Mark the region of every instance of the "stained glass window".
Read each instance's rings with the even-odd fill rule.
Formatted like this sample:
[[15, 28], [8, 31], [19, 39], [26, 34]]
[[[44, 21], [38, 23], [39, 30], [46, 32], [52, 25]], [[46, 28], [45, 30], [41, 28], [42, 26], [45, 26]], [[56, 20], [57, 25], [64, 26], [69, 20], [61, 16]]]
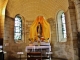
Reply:
[[15, 19], [14, 30], [14, 39], [17, 40], [21, 40], [22, 38], [22, 20], [20, 16], [21, 15], [16, 15]]
[[61, 18], [62, 26], [62, 30], [63, 38], [66, 38], [66, 28], [65, 17], [64, 13], [62, 13]]

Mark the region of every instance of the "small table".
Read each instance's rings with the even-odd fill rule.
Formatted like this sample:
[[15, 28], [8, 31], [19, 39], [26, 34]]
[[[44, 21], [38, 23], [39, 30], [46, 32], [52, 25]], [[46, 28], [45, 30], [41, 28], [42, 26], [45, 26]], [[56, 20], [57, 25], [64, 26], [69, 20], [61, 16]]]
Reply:
[[21, 55], [25, 53], [22, 52], [18, 52], [16, 53], [20, 55], [20, 60], [21, 60]]

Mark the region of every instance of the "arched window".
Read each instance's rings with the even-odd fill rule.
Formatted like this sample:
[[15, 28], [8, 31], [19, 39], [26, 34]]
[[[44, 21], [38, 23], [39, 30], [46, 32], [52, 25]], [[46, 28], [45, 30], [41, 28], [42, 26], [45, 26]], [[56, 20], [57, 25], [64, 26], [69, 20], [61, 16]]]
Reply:
[[22, 20], [19, 14], [15, 16], [14, 29], [14, 40], [18, 41], [16, 40], [22, 40]]
[[67, 37], [66, 32], [66, 24], [65, 19], [65, 15], [63, 11], [60, 11], [58, 14], [57, 18], [58, 22], [58, 26], [57, 24], [58, 28], [57, 27], [58, 31], [58, 41], [61, 42], [66, 42], [66, 35]]

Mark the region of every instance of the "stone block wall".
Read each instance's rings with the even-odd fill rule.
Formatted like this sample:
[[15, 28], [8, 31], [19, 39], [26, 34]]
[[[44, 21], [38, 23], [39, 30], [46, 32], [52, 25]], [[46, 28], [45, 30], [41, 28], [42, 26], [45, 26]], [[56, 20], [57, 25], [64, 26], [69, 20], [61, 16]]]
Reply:
[[[23, 33], [24, 37], [24, 41], [22, 42], [18, 42], [17, 44], [14, 40], [14, 19], [9, 17], [6, 17], [4, 28], [4, 50], [7, 51], [8, 54], [6, 54], [5, 58], [9, 59], [8, 58], [9, 56], [17, 58], [19, 58], [19, 55], [17, 55], [17, 52], [22, 51], [25, 53], [23, 56], [24, 58], [26, 56], [25, 48], [29, 43], [29, 39], [28, 41], [29, 37], [29, 33], [30, 29], [29, 31], [31, 24], [34, 22], [32, 21], [25, 20], [24, 25], [24, 29]], [[51, 27], [51, 46], [53, 54], [52, 56], [55, 57], [59, 58], [63, 58], [71, 60], [73, 59], [72, 55], [73, 57], [72, 53], [73, 54], [72, 48], [69, 47], [73, 47], [71, 43], [71, 39], [70, 40], [69, 38], [71, 38], [70, 35], [68, 39], [68, 42], [62, 43], [57, 41], [57, 33], [55, 32], [57, 32], [55, 19], [51, 18], [47, 19], [47, 20], [49, 23]], [[69, 44], [66, 44], [67, 43]]]
[[14, 37], [14, 18], [12, 18], [8, 16], [7, 15], [5, 19], [4, 32], [4, 51], [8, 52], [5, 54], [5, 59], [10, 59], [10, 57], [14, 58], [18, 58], [21, 56], [17, 55], [17, 52], [24, 52], [24, 55], [23, 53], [22, 57], [26, 57], [26, 53], [27, 54], [25, 50], [26, 46], [29, 45], [29, 39], [28, 41], [29, 37], [29, 29], [33, 21], [25, 21], [27, 22], [22, 21], [25, 22], [21, 24], [25, 25], [21, 28], [23, 28], [22, 34], [23, 36], [24, 34], [23, 39], [22, 41], [15, 42]]
[[73, 47], [74, 53], [74, 60], [78, 60], [79, 59], [78, 54], [78, 40], [77, 35], [80, 30], [79, 27], [79, 19], [78, 21], [79, 13], [79, 8], [78, 8], [80, 1], [79, 0], [75, 0], [73, 1], [69, 1], [69, 9], [71, 22], [72, 34]]
[[[76, 2], [76, 10], [77, 16], [75, 13], [75, 9], [73, 9], [75, 7], [72, 7], [71, 6], [73, 6], [73, 3], [71, 3], [69, 8], [68, 8], [68, 1], [66, 0], [62, 1], [64, 0], [55, 1], [57, 0], [50, 1], [46, 0], [47, 1], [35, 0], [36, 1], [31, 0], [27, 0], [26, 2], [23, 0], [18, 1], [18, 0], [17, 1], [13, 0], [11, 1], [9, 0], [7, 7], [7, 11], [9, 12], [9, 15], [7, 14], [9, 17], [8, 18], [7, 16], [5, 20], [4, 31], [4, 51], [5, 49], [8, 53], [7, 57], [8, 56], [10, 56], [10, 55], [15, 57], [15, 58], [20, 56], [16, 55], [17, 51], [21, 51], [25, 52], [25, 48], [29, 43], [28, 39], [29, 37], [29, 31], [30, 31], [29, 29], [32, 23], [37, 16], [41, 15], [45, 17], [50, 24], [51, 28], [51, 44], [53, 55], [53, 57], [65, 58], [69, 60], [76, 60], [78, 59], [77, 44], [77, 38], [76, 36], [77, 32], [77, 28], [78, 26], [78, 31], [80, 31], [80, 26], [79, 22], [80, 18], [79, 19], [80, 13], [79, 13], [80, 11], [79, 10], [80, 6], [78, 2]], [[62, 9], [65, 13], [67, 12], [66, 16], [67, 18], [66, 17], [67, 31], [67, 42], [63, 43], [58, 42], [57, 35], [56, 18], [55, 18], [58, 11]], [[14, 38], [14, 20], [12, 19], [16, 14], [20, 14], [23, 15], [25, 20], [24, 21], [24, 26], [23, 30], [25, 31], [23, 31], [24, 39], [23, 38], [24, 42], [19, 43], [15, 43]], [[75, 16], [75, 14], [77, 17], [77, 22]], [[25, 8], [22, 6], [26, 6]], [[21, 3], [21, 4], [18, 3], [22, 2]], [[71, 10], [70, 8], [71, 8], [73, 8]], [[10, 17], [11, 17], [13, 17], [12, 18], [9, 18]], [[0, 28], [1, 30], [1, 25]], [[12, 8], [13, 6], [13, 10]]]

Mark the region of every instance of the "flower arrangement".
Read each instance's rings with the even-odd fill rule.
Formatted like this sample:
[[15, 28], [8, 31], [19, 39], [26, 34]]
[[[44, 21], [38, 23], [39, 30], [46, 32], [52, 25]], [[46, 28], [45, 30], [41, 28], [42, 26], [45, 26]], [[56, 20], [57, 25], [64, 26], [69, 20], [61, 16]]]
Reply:
[[49, 42], [49, 38], [45, 39], [45, 42], [48, 43]]
[[43, 43], [45, 39], [44, 38], [44, 37], [42, 37], [40, 38]]
[[32, 39], [29, 38], [29, 46], [32, 46], [33, 44]]

